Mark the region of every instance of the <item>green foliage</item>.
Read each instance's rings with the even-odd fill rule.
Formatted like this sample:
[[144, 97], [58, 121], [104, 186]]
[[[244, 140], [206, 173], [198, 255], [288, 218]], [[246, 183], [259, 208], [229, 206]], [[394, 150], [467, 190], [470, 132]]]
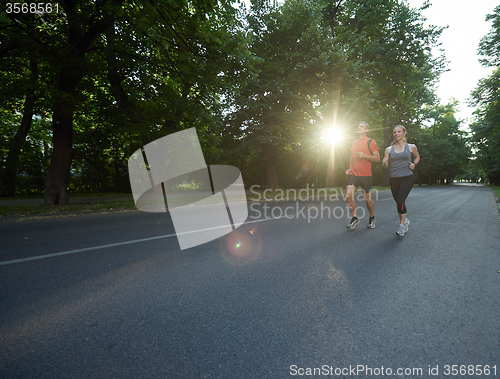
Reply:
[[416, 144], [422, 158], [417, 167], [417, 182], [428, 184], [450, 184], [455, 180], [463, 177], [467, 172], [469, 168], [469, 159], [471, 155], [470, 144], [465, 132], [460, 129], [461, 122], [455, 119], [456, 108], [459, 102], [453, 101], [447, 104], [434, 107], [429, 111], [432, 123], [430, 127], [419, 129], [417, 133], [409, 137], [411, 142]]
[[[354, 126], [361, 120], [367, 120], [372, 125], [370, 136], [376, 139], [382, 148], [389, 143], [389, 130], [397, 123], [413, 124], [422, 119], [421, 111], [424, 104], [432, 104], [435, 100], [432, 94], [434, 82], [444, 67], [444, 57], [433, 58], [430, 53], [443, 29], [435, 28], [424, 29], [419, 11], [397, 1], [372, 0], [367, 2], [347, 1], [287, 1], [279, 8], [265, 1], [254, 1], [246, 19], [253, 37], [249, 48], [257, 60], [258, 75], [252, 78], [239, 92], [235, 108], [226, 118], [226, 131], [234, 146], [231, 151], [251, 157], [254, 150], [260, 157], [258, 163], [252, 160], [252, 169], [257, 163], [260, 171], [268, 171], [267, 184], [273, 188], [273, 172], [278, 169], [279, 182], [287, 186], [300, 176], [311, 182], [315, 176], [310, 173], [319, 170], [320, 182], [324, 185], [341, 184], [349, 146], [338, 146], [335, 151], [318, 146], [318, 137], [325, 128], [333, 124], [342, 126], [346, 134], [354, 134]], [[229, 156], [229, 162], [248, 163], [242, 162]]]
[[496, 67], [491, 75], [486, 78], [480, 80], [476, 88], [471, 94], [471, 104], [477, 107], [475, 112], [476, 118], [471, 127], [474, 134], [473, 140], [476, 153], [474, 157], [477, 171], [488, 178], [491, 184], [500, 185], [500, 48], [500, 6], [496, 6], [494, 13], [486, 17], [486, 21], [493, 20], [492, 28], [488, 34], [481, 40], [479, 47], [479, 53], [483, 55], [482, 64], [488, 67]]
[[[10, 115], [23, 114], [23, 99], [26, 94], [34, 92], [37, 100], [35, 114], [44, 117], [50, 112], [70, 120], [72, 130], [64, 136], [76, 153], [71, 170], [69, 187], [74, 190], [128, 190], [127, 159], [134, 150], [157, 138], [185, 128], [196, 127], [208, 161], [216, 159], [220, 153], [218, 133], [224, 109], [230, 106], [231, 94], [238, 83], [243, 82], [251, 69], [243, 31], [236, 16], [236, 11], [229, 1], [210, 2], [205, 0], [189, 1], [110, 1], [101, 2], [81, 1], [60, 1], [61, 13], [38, 15], [33, 14], [1, 15], [2, 60], [0, 70], [0, 83], [5, 90], [0, 97], [0, 105], [6, 117], [2, 118], [4, 135], [12, 137], [15, 133], [7, 133], [7, 123], [15, 132], [15, 125], [8, 121]], [[59, 147], [54, 142], [39, 148], [39, 157], [46, 156]], [[8, 141], [2, 141], [2, 162], [8, 152]], [[19, 166], [17, 177], [25, 177], [26, 170]], [[65, 177], [65, 172], [60, 172], [53, 177]], [[34, 135], [30, 130], [28, 139]]]
[[[361, 120], [369, 121], [371, 133], [382, 149], [389, 143], [390, 131], [396, 123], [404, 123], [422, 151], [421, 175], [437, 180], [449, 180], [462, 173], [467, 162], [466, 142], [449, 107], [436, 108], [433, 86], [440, 72], [444, 71], [444, 58], [430, 55], [443, 29], [423, 26], [420, 10], [412, 9], [404, 2], [380, 0], [289, 0], [282, 3], [266, 0], [253, 0], [249, 11], [242, 5], [239, 10], [230, 1], [186, 0], [171, 1], [133, 0], [76, 1], [62, 0], [60, 14], [0, 15], [0, 53], [5, 58], [0, 61], [0, 102], [2, 137], [0, 144], [2, 167], [4, 171], [11, 141], [19, 130], [29, 95], [33, 98], [33, 121], [20, 151], [17, 169], [18, 193], [41, 193], [50, 157], [59, 148], [55, 136], [59, 119], [69, 120], [70, 129], [66, 130], [66, 156], [73, 153], [67, 186], [73, 192], [129, 191], [127, 160], [130, 154], [153, 140], [186, 128], [196, 127], [207, 163], [231, 163], [242, 170], [245, 183], [287, 187], [313, 184], [317, 177], [321, 186], [342, 184], [355, 125]], [[348, 138], [333, 149], [322, 142], [320, 133], [333, 124], [343, 127]], [[420, 122], [429, 117], [435, 121], [431, 129], [420, 129]], [[494, 51], [496, 39], [484, 41], [484, 51]], [[383, 169], [376, 166], [373, 175], [380, 181]], [[64, 178], [69, 173], [59, 172], [55, 177]], [[440, 166], [431, 166], [431, 162], [443, 162]], [[431, 108], [435, 115], [425, 114]]]
[[478, 51], [480, 55], [484, 56], [480, 61], [484, 66], [489, 67], [500, 67], [500, 5], [494, 9], [493, 13], [486, 16], [486, 21], [492, 21], [492, 27], [488, 34], [482, 38], [480, 42]]

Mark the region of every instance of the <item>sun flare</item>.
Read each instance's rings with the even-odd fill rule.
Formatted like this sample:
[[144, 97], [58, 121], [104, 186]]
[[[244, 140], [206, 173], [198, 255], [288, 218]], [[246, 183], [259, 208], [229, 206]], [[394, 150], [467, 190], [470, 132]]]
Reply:
[[343, 130], [339, 127], [335, 126], [333, 126], [326, 129], [323, 135], [323, 138], [328, 142], [334, 144], [341, 142], [344, 136], [343, 134]]

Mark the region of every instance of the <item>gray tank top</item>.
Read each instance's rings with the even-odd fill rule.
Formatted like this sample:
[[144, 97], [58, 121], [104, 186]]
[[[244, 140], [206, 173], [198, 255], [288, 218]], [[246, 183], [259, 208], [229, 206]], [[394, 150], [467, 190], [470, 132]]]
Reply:
[[408, 143], [405, 143], [405, 147], [402, 153], [396, 153], [394, 149], [395, 144], [391, 147], [390, 156], [390, 177], [401, 177], [413, 175], [413, 171], [409, 169], [409, 162], [411, 162], [411, 154], [409, 148]]

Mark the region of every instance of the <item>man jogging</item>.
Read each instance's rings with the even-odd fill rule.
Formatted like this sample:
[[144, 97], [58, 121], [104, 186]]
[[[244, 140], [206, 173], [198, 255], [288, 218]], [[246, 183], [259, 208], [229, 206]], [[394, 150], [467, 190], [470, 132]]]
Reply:
[[350, 168], [345, 171], [349, 177], [346, 189], [347, 191], [347, 201], [352, 217], [351, 221], [346, 227], [351, 230], [360, 222], [357, 216], [354, 195], [357, 187], [363, 188], [364, 197], [370, 215], [368, 228], [375, 229], [374, 204], [371, 198], [372, 173], [371, 164], [380, 161], [379, 148], [374, 140], [367, 137], [366, 135], [369, 130], [369, 125], [365, 122], [359, 122], [357, 129], [358, 138], [354, 142], [351, 148]]

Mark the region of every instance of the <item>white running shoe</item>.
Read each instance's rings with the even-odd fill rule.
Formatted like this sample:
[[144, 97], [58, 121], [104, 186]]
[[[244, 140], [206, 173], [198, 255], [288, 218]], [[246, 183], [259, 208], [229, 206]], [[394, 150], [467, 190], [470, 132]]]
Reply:
[[369, 223], [367, 227], [371, 229], [374, 229], [375, 227], [375, 217], [370, 217], [369, 219]]
[[406, 219], [404, 226], [404, 233], [406, 234], [408, 232], [410, 221], [409, 219]]
[[396, 234], [400, 236], [404, 236], [405, 232], [405, 226], [400, 224], [398, 229], [396, 233]]
[[360, 221], [357, 217], [353, 217], [350, 222], [347, 226], [347, 228], [351, 230], [355, 228], [354, 227], [360, 223]]

